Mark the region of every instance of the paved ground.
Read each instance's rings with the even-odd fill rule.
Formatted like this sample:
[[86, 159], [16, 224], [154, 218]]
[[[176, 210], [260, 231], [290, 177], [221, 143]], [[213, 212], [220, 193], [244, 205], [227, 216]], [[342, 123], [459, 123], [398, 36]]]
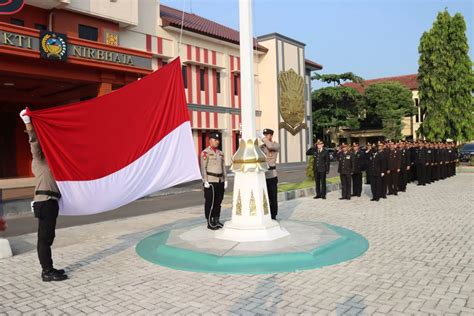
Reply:
[[281, 203], [282, 217], [310, 221], [320, 221], [349, 228], [362, 234], [370, 241], [370, 248], [364, 255], [352, 261], [316, 270], [284, 274], [244, 276], [215, 275], [176, 271], [151, 264], [136, 255], [134, 247], [139, 240], [158, 231], [202, 222], [201, 207], [194, 207], [58, 230], [54, 253], [57, 266], [66, 268], [71, 278], [66, 282], [51, 284], [41, 282], [34, 246], [34, 234], [11, 238], [16, 257], [0, 261], [0, 314], [94, 314], [98, 315], [135, 314], [147, 315], [156, 314], [286, 314], [376, 315], [380, 314], [399, 315], [474, 315], [474, 214], [473, 173], [466, 173], [425, 187], [409, 185], [407, 192], [377, 203], [369, 201], [367, 194], [356, 200], [340, 201], [338, 192], [329, 193], [327, 200], [300, 199]]
[[[108, 212], [100, 214], [87, 216], [80, 216], [60, 217], [57, 227], [62, 228], [94, 223], [111, 220], [130, 217], [193, 206], [201, 205], [203, 202], [202, 183], [194, 183], [180, 185], [176, 187], [161, 191], [156, 194], [129, 204], [122, 207], [112, 212]], [[20, 235], [35, 232], [37, 228], [37, 221], [29, 212], [20, 216], [8, 217], [9, 230], [0, 234], [0, 238]], [[297, 165], [279, 166], [279, 178], [280, 182], [298, 183], [306, 179], [306, 165]], [[337, 166], [334, 161], [331, 166], [329, 177], [337, 176]], [[233, 187], [233, 177], [229, 177], [229, 187]], [[25, 203], [26, 208], [30, 203]]]

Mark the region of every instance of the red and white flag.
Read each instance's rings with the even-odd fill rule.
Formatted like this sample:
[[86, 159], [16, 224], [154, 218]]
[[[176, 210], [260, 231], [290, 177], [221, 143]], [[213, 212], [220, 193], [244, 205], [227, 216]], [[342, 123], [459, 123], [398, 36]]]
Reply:
[[60, 215], [82, 215], [98, 213], [114, 209], [157, 191], [185, 182], [200, 179], [200, 173], [191, 130], [182, 77], [180, 60], [176, 59], [165, 67], [143, 78], [109, 94], [87, 101], [35, 111], [26, 111], [30, 116], [43, 151], [61, 192], [60, 207]]

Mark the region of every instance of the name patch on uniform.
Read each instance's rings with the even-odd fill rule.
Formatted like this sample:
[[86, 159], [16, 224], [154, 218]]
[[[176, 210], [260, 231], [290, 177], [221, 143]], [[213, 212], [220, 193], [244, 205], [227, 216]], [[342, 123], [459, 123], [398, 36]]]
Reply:
[[351, 159], [351, 157], [352, 156], [348, 155], [347, 154], [346, 159]]

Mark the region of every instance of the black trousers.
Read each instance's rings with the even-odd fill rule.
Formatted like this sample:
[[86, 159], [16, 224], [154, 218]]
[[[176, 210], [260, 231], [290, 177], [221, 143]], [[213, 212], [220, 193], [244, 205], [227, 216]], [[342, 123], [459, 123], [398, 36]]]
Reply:
[[326, 172], [314, 172], [315, 181], [316, 187], [316, 195], [321, 197], [325, 197], [326, 195]]
[[423, 185], [426, 184], [426, 166], [423, 164], [418, 164], [416, 165], [417, 175], [418, 183], [419, 185]]
[[352, 182], [353, 190], [352, 188], [353, 195], [357, 196], [361, 196], [362, 190], [362, 173], [356, 173], [352, 175]]
[[372, 193], [373, 199], [378, 200], [381, 198], [382, 181], [382, 177], [379, 175], [380, 176], [375, 176], [371, 175], [370, 178], [371, 191]]
[[366, 176], [366, 184], [370, 184], [370, 182], [371, 176], [366, 172], [368, 171], [365, 172]]
[[207, 220], [210, 217], [215, 217], [219, 218], [221, 211], [221, 205], [224, 195], [224, 183], [222, 182], [220, 183], [210, 183], [210, 188], [204, 188], [205, 208], [205, 216]]
[[426, 166], [425, 183], [431, 183], [432, 170], [432, 166], [431, 165], [427, 165], [429, 166]]
[[386, 172], [382, 178], [382, 184], [381, 186], [380, 197], [386, 198], [387, 194], [388, 184], [388, 175]]
[[405, 191], [408, 181], [408, 170], [405, 169], [408, 167], [404, 166], [403, 166], [399, 174], [399, 186], [398, 184], [399, 191]]
[[267, 188], [269, 200], [271, 217], [272, 219], [276, 219], [276, 217], [278, 213], [278, 190], [277, 186], [278, 182], [278, 177], [272, 177], [274, 178], [270, 178], [266, 179]]
[[397, 194], [398, 190], [399, 176], [399, 172], [398, 172], [395, 170], [391, 170], [391, 171], [388, 175], [387, 173], [388, 190], [389, 194]]
[[33, 207], [35, 216], [38, 220], [38, 231], [37, 250], [39, 261], [44, 272], [46, 272], [53, 268], [53, 264], [51, 248], [55, 238], [55, 229], [59, 210], [58, 201], [53, 199], [43, 201], [35, 202]]
[[342, 198], [350, 199], [351, 195], [351, 175], [349, 174], [340, 174], [341, 185], [342, 189]]
[[414, 164], [410, 166], [410, 180], [408, 181], [413, 182], [417, 180], [417, 168], [415, 164]]

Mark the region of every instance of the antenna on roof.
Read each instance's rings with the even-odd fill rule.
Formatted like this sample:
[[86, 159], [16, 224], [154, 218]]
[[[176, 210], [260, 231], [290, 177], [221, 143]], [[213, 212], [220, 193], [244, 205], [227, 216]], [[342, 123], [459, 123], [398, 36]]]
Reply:
[[180, 52], [182, 40], [183, 29], [184, 23], [184, 18], [185, 8], [186, 0], [183, 0], [182, 16], [181, 21], [180, 35], [179, 39], [178, 48], [178, 56], [181, 57]]

